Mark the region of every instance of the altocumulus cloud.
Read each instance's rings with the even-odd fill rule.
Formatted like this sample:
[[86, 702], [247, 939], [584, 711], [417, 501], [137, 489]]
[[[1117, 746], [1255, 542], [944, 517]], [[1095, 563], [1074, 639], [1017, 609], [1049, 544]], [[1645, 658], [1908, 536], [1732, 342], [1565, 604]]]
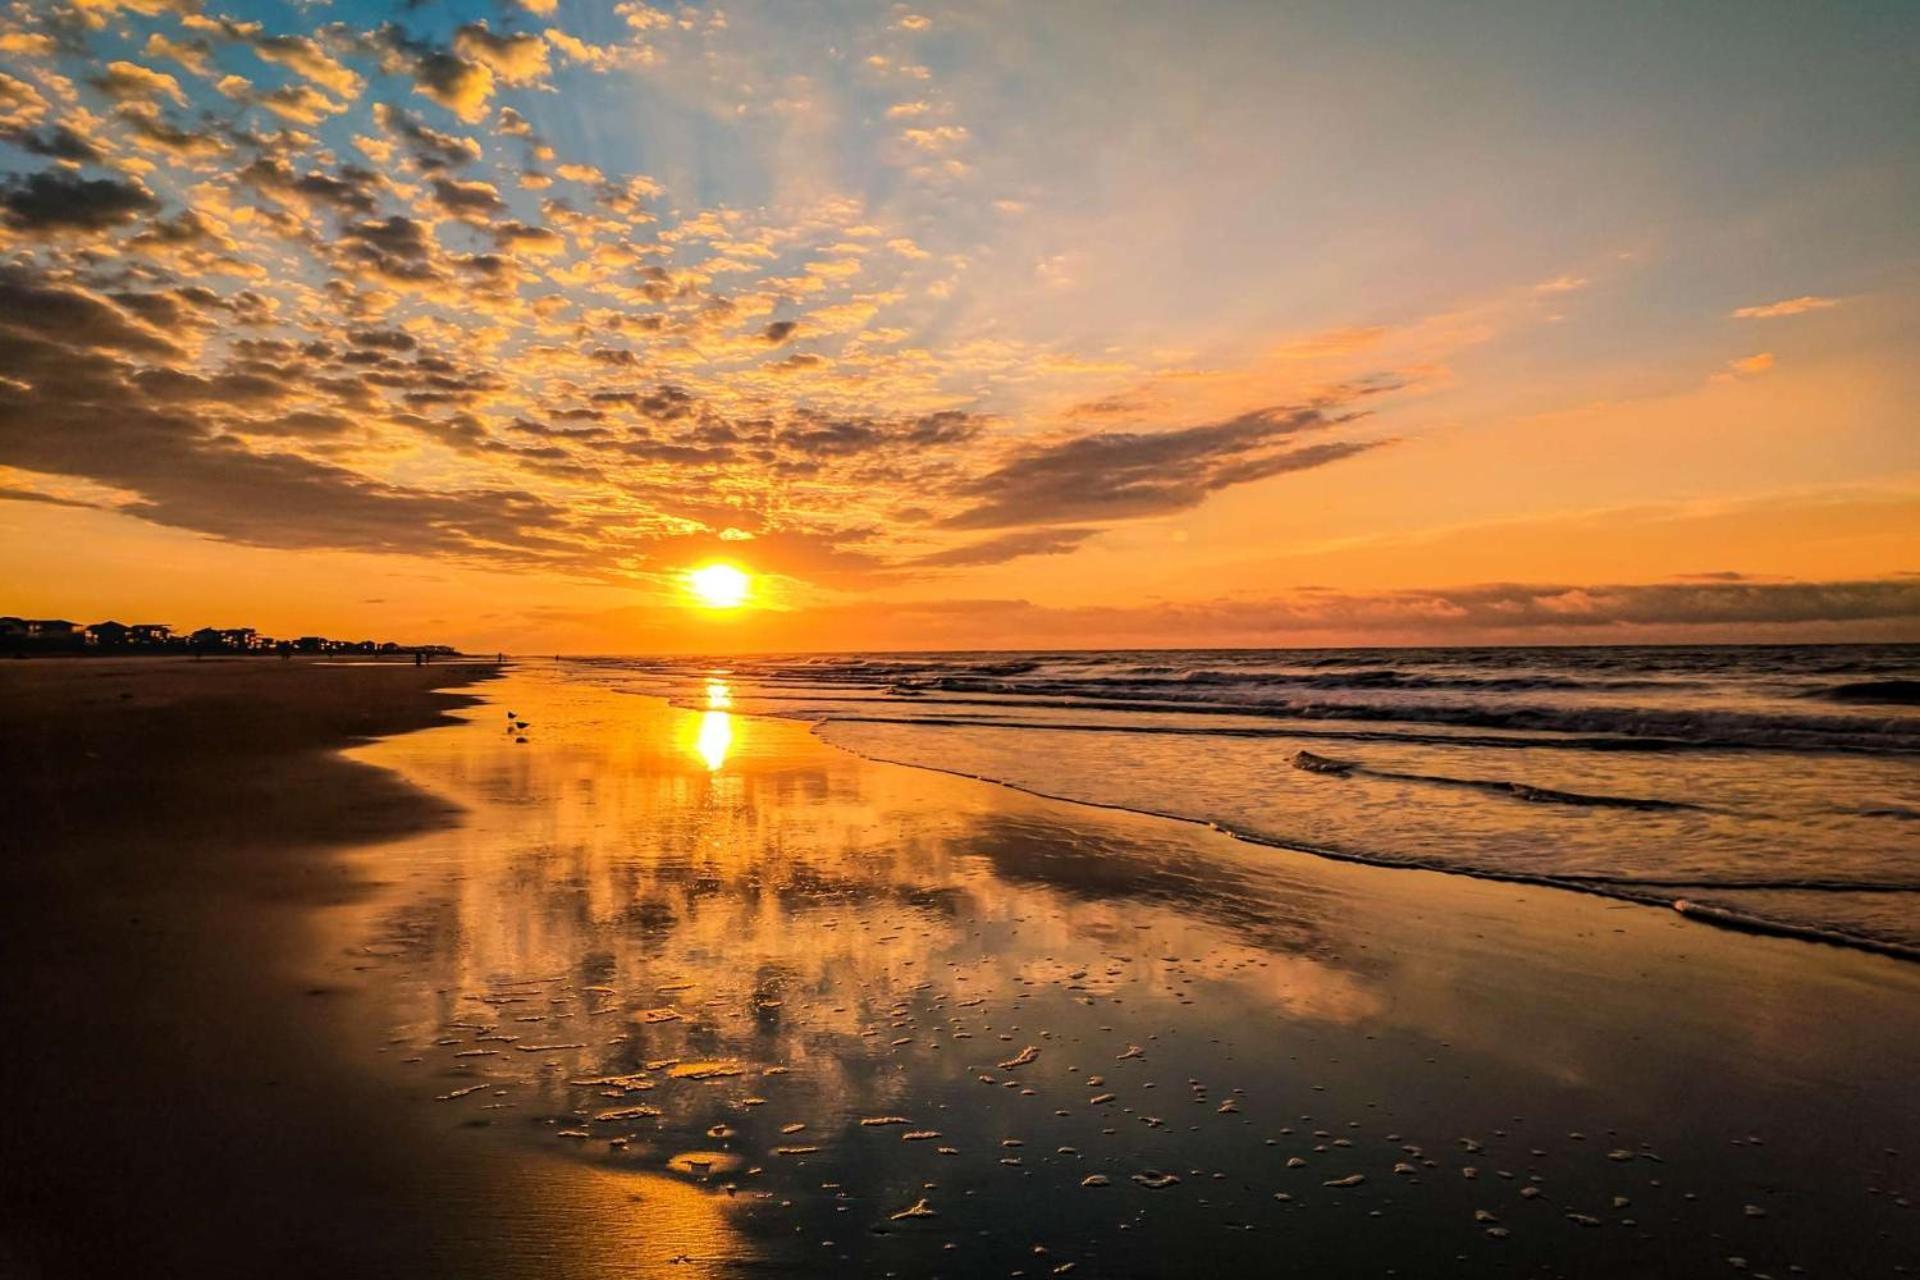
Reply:
[[[719, 29], [629, 5], [633, 42], [601, 49], [510, 12], [466, 23], [407, 7], [369, 31], [285, 7], [260, 20], [220, 16], [216, 0], [89, 0], [82, 6], [17, 5], [0, 91], [0, 250], [0, 464], [108, 485], [125, 514], [252, 544], [408, 551], [623, 579], [722, 548], [770, 570], [840, 582], [1070, 554], [1118, 522], [1180, 513], [1234, 487], [1331, 466], [1393, 443], [1361, 428], [1360, 399], [1399, 385], [1361, 383], [1294, 405], [1272, 392], [1203, 424], [1091, 432], [1086, 423], [1133, 421], [1150, 406], [1092, 384], [1073, 434], [1045, 437], [992, 397], [1045, 354], [1022, 342], [933, 342], [945, 322], [915, 303], [945, 279], [953, 250], [852, 199], [795, 216], [699, 203], [598, 156], [563, 155], [540, 122], [584, 77], [677, 55], [703, 66]], [[1570, 627], [1656, 605], [1626, 588], [1595, 598], [1518, 588], [1407, 599], [1294, 597], [1244, 621], [1284, 629], [1337, 613], [1545, 616]], [[975, 136], [928, 118], [921, 143], [943, 154]], [[939, 116], [936, 105], [879, 125], [891, 151], [908, 115]], [[1789, 299], [1754, 314], [1786, 315], [1822, 300]], [[519, 7], [568, 22], [549, 0]], [[1098, 376], [1136, 377], [1119, 358]]]

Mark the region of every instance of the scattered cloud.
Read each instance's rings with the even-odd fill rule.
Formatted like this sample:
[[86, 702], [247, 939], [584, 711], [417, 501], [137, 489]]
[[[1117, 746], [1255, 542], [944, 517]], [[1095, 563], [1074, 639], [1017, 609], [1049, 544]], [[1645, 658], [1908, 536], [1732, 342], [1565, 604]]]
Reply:
[[505, 83], [515, 85], [536, 84], [545, 78], [549, 70], [547, 45], [539, 35], [521, 33], [496, 34], [483, 22], [465, 24], [456, 31], [453, 46], [457, 52], [488, 68]]
[[91, 81], [103, 94], [115, 100], [165, 98], [182, 107], [187, 104], [187, 98], [177, 79], [170, 75], [127, 61], [112, 61]]
[[157, 209], [159, 201], [138, 178], [87, 178], [68, 170], [48, 170], [26, 175], [10, 175], [0, 182], [0, 216], [10, 228], [30, 232], [54, 232], [66, 230], [97, 232], [132, 222], [138, 215]]
[[1769, 303], [1738, 308], [1730, 314], [1737, 319], [1769, 319], [1787, 317], [1840, 306], [1840, 299], [1808, 295]]
[[1737, 379], [1758, 377], [1769, 372], [1775, 367], [1776, 359], [1771, 352], [1762, 352], [1730, 360], [1722, 373], [1716, 376], [1722, 379]]

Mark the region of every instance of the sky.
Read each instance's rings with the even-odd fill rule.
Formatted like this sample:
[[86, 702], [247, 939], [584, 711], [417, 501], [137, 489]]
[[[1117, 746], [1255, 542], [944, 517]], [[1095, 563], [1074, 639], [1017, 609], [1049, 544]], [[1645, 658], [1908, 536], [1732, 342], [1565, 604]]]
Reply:
[[[1342, 644], [1920, 639], [1920, 9], [1911, 4], [919, 3], [766, 2], [13, 0], [0, 27], [0, 612], [564, 652]], [[743, 608], [702, 608], [687, 574], [721, 560], [752, 575]]]

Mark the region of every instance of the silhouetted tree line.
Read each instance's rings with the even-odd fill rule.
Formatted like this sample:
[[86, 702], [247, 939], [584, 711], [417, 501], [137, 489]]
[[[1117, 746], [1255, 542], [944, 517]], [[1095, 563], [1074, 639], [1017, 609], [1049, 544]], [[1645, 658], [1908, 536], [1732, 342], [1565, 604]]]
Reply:
[[313, 635], [278, 640], [250, 628], [202, 628], [189, 632], [177, 631], [168, 624], [124, 624], [111, 620], [84, 626], [65, 619], [33, 619], [0, 615], [0, 652], [19, 654], [41, 653], [100, 654], [290, 654], [449, 655], [458, 651], [445, 644], [405, 644], [393, 641], [342, 640]]

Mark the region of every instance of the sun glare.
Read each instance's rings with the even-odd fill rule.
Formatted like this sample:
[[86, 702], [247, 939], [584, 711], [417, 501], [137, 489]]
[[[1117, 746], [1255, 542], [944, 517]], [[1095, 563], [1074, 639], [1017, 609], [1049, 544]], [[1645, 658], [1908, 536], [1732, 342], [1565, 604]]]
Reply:
[[749, 594], [750, 578], [748, 574], [735, 566], [723, 563], [713, 563], [691, 570], [687, 576], [688, 587], [697, 600], [707, 608], [730, 609], [742, 605]]

